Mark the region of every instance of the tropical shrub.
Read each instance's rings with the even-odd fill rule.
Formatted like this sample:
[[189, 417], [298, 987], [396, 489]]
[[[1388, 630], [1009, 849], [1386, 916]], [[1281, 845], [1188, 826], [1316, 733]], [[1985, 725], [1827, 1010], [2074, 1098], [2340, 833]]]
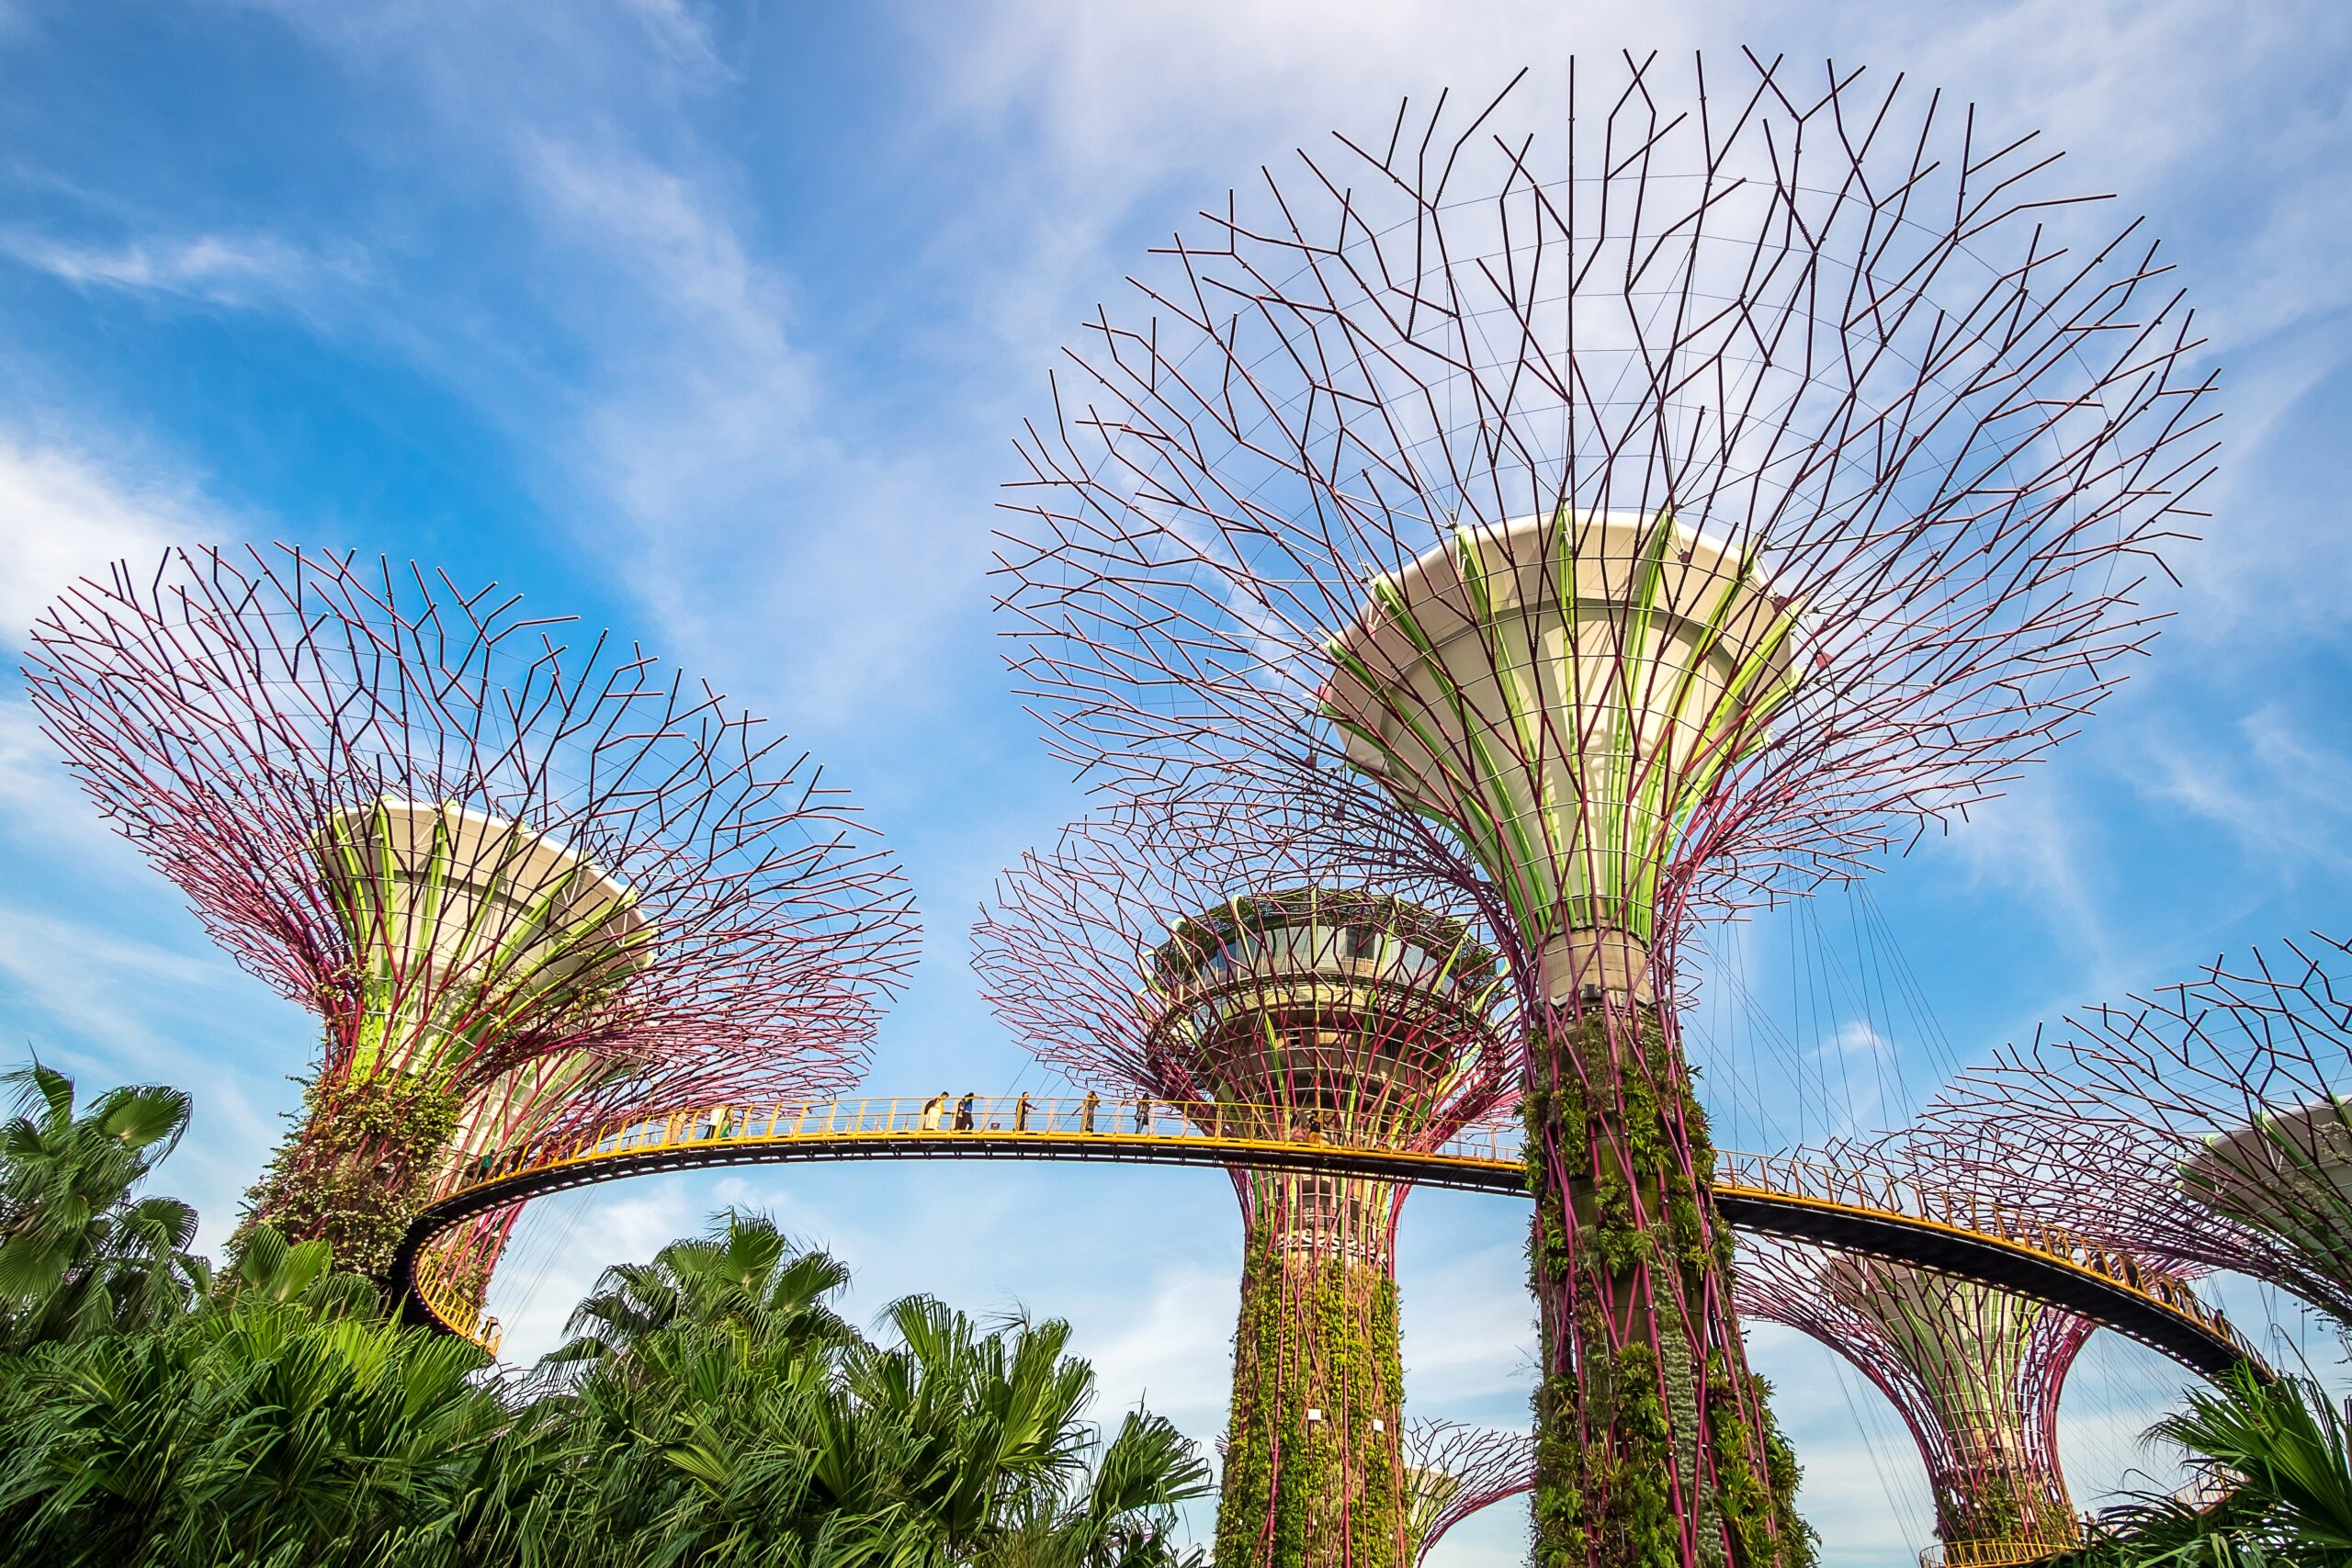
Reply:
[[9, 1077], [20, 1099], [0, 1145], [0, 1562], [58, 1568], [665, 1568], [673, 1564], [817, 1568], [1173, 1568], [1191, 1562], [1175, 1542], [1174, 1506], [1206, 1490], [1207, 1468], [1174, 1427], [1138, 1410], [1105, 1443], [1088, 1418], [1095, 1379], [1060, 1321], [982, 1325], [933, 1299], [910, 1296], [888, 1309], [885, 1337], [869, 1341], [834, 1310], [849, 1271], [830, 1255], [797, 1247], [763, 1216], [727, 1212], [706, 1236], [673, 1242], [648, 1263], [615, 1265], [572, 1316], [572, 1340], [532, 1372], [496, 1370], [469, 1343], [391, 1322], [370, 1279], [337, 1269], [325, 1238], [292, 1245], [269, 1224], [247, 1224], [233, 1267], [218, 1273], [190, 1252], [194, 1211], [134, 1192], [187, 1124], [187, 1097], [157, 1088], [119, 1089], [77, 1111], [72, 1080], [38, 1066]]
[[2147, 1436], [2177, 1445], [2202, 1469], [2222, 1480], [2219, 1501], [2202, 1503], [2147, 1494], [2102, 1515], [2102, 1539], [2075, 1560], [2084, 1568], [2335, 1568], [2352, 1563], [2352, 1436], [2345, 1415], [2321, 1385], [2307, 1377], [2285, 1377], [2265, 1383], [2242, 1365], [2213, 1389], [2191, 1393], [2188, 1408], [2159, 1422]]

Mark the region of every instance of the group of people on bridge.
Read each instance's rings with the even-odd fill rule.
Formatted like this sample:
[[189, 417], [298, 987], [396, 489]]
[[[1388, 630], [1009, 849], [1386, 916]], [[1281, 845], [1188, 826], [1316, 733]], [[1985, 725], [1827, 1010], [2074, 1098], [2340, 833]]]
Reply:
[[[951, 1131], [963, 1132], [976, 1131], [978, 1110], [981, 1098], [972, 1090], [956, 1099], [944, 1090], [925, 1102], [918, 1123], [920, 1132]], [[1080, 1102], [1080, 1131], [1090, 1134], [1100, 1131], [1097, 1119], [1102, 1098], [1090, 1090]], [[1014, 1104], [1011, 1131], [1021, 1132], [1031, 1131], [1032, 1096], [1024, 1092], [1018, 1096]], [[1153, 1101], [1148, 1099], [1135, 1100], [1134, 1123], [1137, 1135], [1151, 1131]], [[1001, 1130], [1001, 1123], [991, 1122], [990, 1130]]]

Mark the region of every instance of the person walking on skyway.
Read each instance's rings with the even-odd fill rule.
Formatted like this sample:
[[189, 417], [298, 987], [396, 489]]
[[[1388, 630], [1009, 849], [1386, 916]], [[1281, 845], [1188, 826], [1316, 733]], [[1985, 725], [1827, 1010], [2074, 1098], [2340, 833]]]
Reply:
[[977, 1091], [967, 1091], [958, 1103], [954, 1126], [956, 1131], [964, 1132], [974, 1130]]
[[942, 1091], [924, 1103], [919, 1124], [921, 1131], [929, 1132], [942, 1130], [946, 1119], [946, 1109], [950, 1096], [947, 1091]]

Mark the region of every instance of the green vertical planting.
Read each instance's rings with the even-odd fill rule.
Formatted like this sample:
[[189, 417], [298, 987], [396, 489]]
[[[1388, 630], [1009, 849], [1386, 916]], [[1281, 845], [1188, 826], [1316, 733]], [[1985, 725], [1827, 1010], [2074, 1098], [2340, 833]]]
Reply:
[[[1645, 1073], [1637, 1064], [1676, 1060], [1652, 1017], [1639, 1015], [1640, 1050], [1611, 1041], [1608, 1018], [1599, 1010], [1562, 1020], [1532, 1042], [1543, 1086], [1525, 1101], [1527, 1179], [1537, 1201], [1529, 1258], [1546, 1348], [1546, 1373], [1536, 1393], [1535, 1560], [1541, 1568], [1681, 1568], [1686, 1519], [1699, 1562], [1734, 1568], [1808, 1568], [1814, 1538], [1792, 1509], [1798, 1470], [1770, 1416], [1764, 1385], [1747, 1372], [1740, 1345], [1705, 1343], [1705, 1317], [1686, 1315], [1677, 1302], [1730, 1298], [1730, 1233], [1707, 1222], [1713, 1156], [1702, 1113], [1679, 1070]], [[1573, 1172], [1563, 1184], [1550, 1179], [1553, 1168]]]
[[1233, 1395], [1216, 1540], [1216, 1568], [1402, 1568], [1405, 1526], [1400, 1440], [1401, 1370], [1396, 1286], [1385, 1269], [1367, 1261], [1284, 1252], [1273, 1226], [1261, 1221], [1250, 1227], [1236, 1341]]

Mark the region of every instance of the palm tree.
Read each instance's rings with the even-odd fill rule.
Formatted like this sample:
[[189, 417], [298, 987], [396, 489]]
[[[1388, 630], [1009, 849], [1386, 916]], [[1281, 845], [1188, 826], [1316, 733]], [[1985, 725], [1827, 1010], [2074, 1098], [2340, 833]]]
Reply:
[[206, 1304], [215, 1311], [267, 1303], [297, 1306], [315, 1316], [379, 1315], [386, 1303], [376, 1284], [364, 1275], [334, 1269], [330, 1243], [323, 1237], [291, 1246], [275, 1227], [258, 1224], [248, 1230], [233, 1268], [212, 1281]]
[[1174, 1505], [1208, 1492], [1209, 1470], [1189, 1440], [1163, 1418], [1137, 1411], [1128, 1413], [1118, 1434], [1101, 1451], [1076, 1496], [1032, 1492], [1020, 1495], [998, 1530], [973, 1554], [974, 1568], [1177, 1568], [1187, 1561], [1173, 1545]]
[[1133, 1414], [1088, 1474], [1092, 1433], [1083, 1416], [1096, 1392], [1092, 1368], [1067, 1351], [1072, 1330], [1066, 1322], [1013, 1320], [990, 1333], [932, 1298], [909, 1297], [886, 1309], [898, 1346], [854, 1346], [843, 1357], [842, 1392], [818, 1432], [820, 1493], [835, 1506], [873, 1507], [888, 1497], [927, 1523], [954, 1559], [992, 1562], [1084, 1565], [1159, 1561], [1146, 1550], [1165, 1549], [1172, 1504], [1204, 1491], [1207, 1472], [1188, 1441], [1160, 1419]]
[[1095, 1384], [1062, 1322], [982, 1326], [925, 1297], [893, 1304], [888, 1344], [867, 1343], [830, 1305], [849, 1277], [837, 1259], [793, 1246], [767, 1219], [728, 1213], [707, 1236], [665, 1247], [651, 1263], [612, 1269], [576, 1315], [568, 1376], [555, 1384], [491, 1376], [472, 1346], [383, 1321], [368, 1281], [334, 1271], [323, 1242], [295, 1247], [260, 1225], [196, 1310], [134, 1323], [129, 1187], [151, 1168], [185, 1116], [130, 1115], [116, 1095], [74, 1116], [71, 1081], [25, 1074], [32, 1103], [12, 1128], [8, 1216], [20, 1258], [59, 1258], [51, 1302], [107, 1300], [117, 1333], [96, 1333], [97, 1309], [58, 1308], [74, 1326], [1, 1360], [0, 1558], [77, 1567], [130, 1561], [176, 1568], [235, 1562], [265, 1568], [615, 1568], [693, 1562], [700, 1568], [1185, 1568], [1171, 1543], [1174, 1504], [1205, 1490], [1206, 1467], [1169, 1424], [1137, 1411], [1104, 1446], [1084, 1418]]
[[825, 1252], [803, 1249], [780, 1232], [771, 1217], [726, 1210], [707, 1237], [672, 1242], [646, 1264], [619, 1264], [604, 1270], [594, 1292], [579, 1304], [565, 1325], [572, 1339], [545, 1358], [543, 1364], [559, 1365], [627, 1356], [656, 1333], [684, 1324], [729, 1326], [796, 1347], [841, 1346], [855, 1342], [858, 1334], [826, 1303], [851, 1280], [847, 1267]]
[[1084, 1412], [1095, 1391], [1091, 1368], [1068, 1352], [1068, 1325], [1017, 1322], [987, 1330], [933, 1300], [908, 1297], [885, 1312], [888, 1342], [872, 1344], [839, 1324], [822, 1301], [845, 1277], [814, 1270], [765, 1224], [728, 1214], [711, 1237], [665, 1248], [653, 1264], [610, 1271], [574, 1323], [599, 1329], [565, 1391], [540, 1403], [561, 1407], [557, 1437], [535, 1450], [544, 1470], [536, 1479], [505, 1472], [531, 1498], [506, 1527], [560, 1568], [644, 1562], [841, 1568], [1172, 1568], [1172, 1504], [1204, 1491], [1207, 1470], [1171, 1426], [1138, 1413], [1099, 1454]]
[[198, 1226], [195, 1210], [173, 1198], [131, 1198], [131, 1191], [175, 1145], [189, 1121], [190, 1100], [183, 1091], [160, 1086], [125, 1086], [107, 1091], [77, 1115], [73, 1078], [36, 1062], [0, 1077], [17, 1092], [10, 1121], [0, 1128], [0, 1333], [10, 1347], [148, 1327], [174, 1317], [209, 1284], [209, 1266], [188, 1252]]
[[517, 1444], [518, 1414], [471, 1381], [483, 1358], [470, 1344], [364, 1316], [323, 1316], [256, 1296], [229, 1309], [194, 1314], [162, 1330], [38, 1346], [16, 1369], [7, 1392], [9, 1443], [0, 1449], [0, 1538], [15, 1542], [9, 1561], [58, 1564], [368, 1564], [447, 1561], [440, 1549], [495, 1458]]
[[2335, 1568], [2352, 1563], [2352, 1427], [2321, 1384], [2307, 1378], [2287, 1377], [2265, 1383], [2241, 1365], [2216, 1389], [2193, 1393], [2188, 1407], [2151, 1427], [2148, 1437], [2178, 1445], [2202, 1467], [2234, 1483], [2217, 1504], [2201, 1507], [2161, 1494], [2143, 1496], [2105, 1515], [2105, 1538], [2080, 1556], [2085, 1568]]

